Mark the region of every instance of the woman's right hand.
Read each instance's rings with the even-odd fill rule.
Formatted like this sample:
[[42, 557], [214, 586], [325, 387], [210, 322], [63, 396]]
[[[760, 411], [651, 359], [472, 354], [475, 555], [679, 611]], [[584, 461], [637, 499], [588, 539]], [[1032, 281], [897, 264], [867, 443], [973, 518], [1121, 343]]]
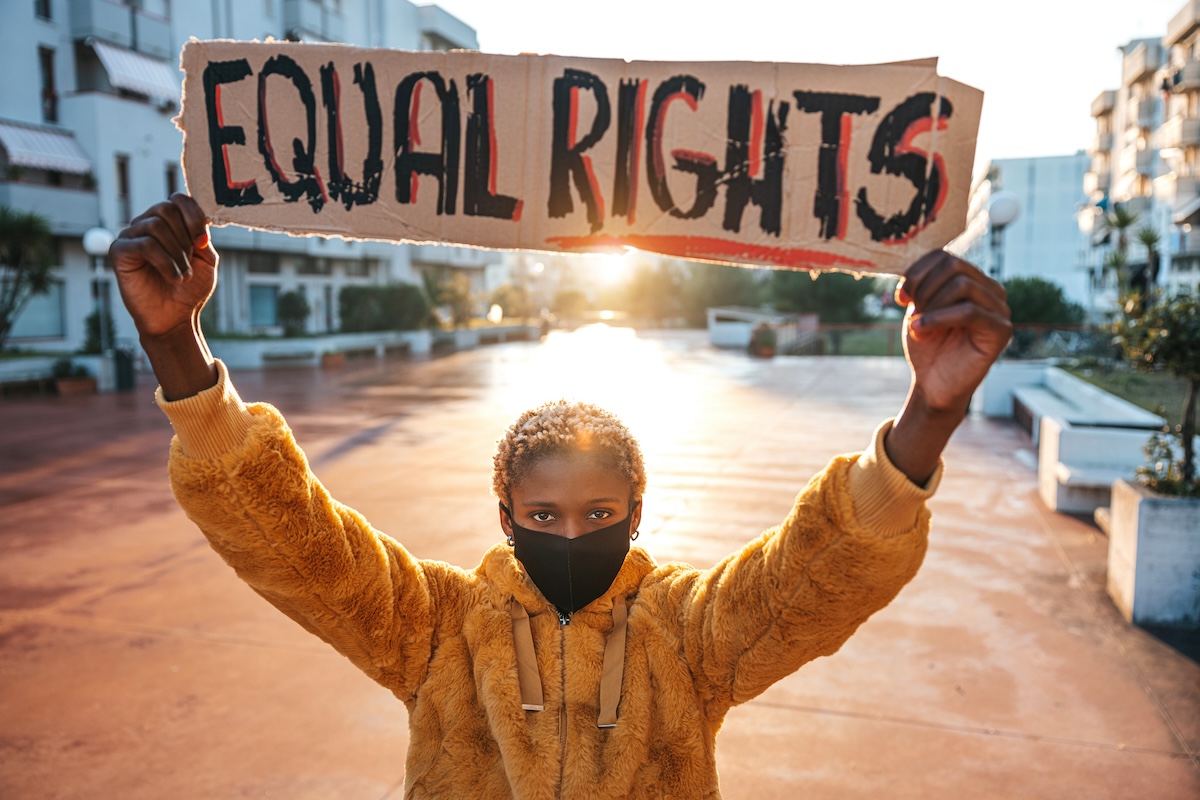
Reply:
[[190, 196], [176, 193], [169, 200], [154, 205], [123, 229], [109, 251], [121, 296], [143, 340], [164, 337], [183, 328], [198, 330], [198, 315], [215, 288], [218, 255], [209, 240], [204, 213]]

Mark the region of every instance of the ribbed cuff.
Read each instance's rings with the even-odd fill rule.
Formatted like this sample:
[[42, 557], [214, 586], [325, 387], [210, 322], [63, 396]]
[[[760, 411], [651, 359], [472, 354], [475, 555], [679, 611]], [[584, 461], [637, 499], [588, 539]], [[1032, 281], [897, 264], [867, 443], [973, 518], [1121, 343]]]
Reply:
[[184, 452], [189, 457], [200, 459], [213, 459], [233, 449], [242, 443], [254, 419], [229, 380], [228, 370], [220, 359], [215, 361], [219, 379], [215, 385], [192, 396], [175, 401], [166, 401], [160, 386], [156, 391], [155, 398], [159, 406], [166, 414], [175, 431]]
[[942, 476], [943, 466], [940, 460], [937, 468], [924, 487], [919, 486], [892, 464], [885, 451], [884, 440], [894, 421], [888, 419], [875, 430], [871, 447], [863, 452], [851, 468], [849, 479], [849, 488], [857, 518], [860, 524], [885, 536], [901, 534], [914, 526], [925, 503], [935, 492]]

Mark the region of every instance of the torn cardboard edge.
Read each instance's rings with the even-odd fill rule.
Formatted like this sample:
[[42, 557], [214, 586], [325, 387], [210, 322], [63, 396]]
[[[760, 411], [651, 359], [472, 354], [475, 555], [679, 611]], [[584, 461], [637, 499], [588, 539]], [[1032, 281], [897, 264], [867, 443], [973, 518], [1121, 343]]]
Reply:
[[738, 62], [652, 62], [365, 49], [346, 45], [192, 40], [183, 49], [184, 97], [177, 123], [184, 132], [183, 163], [188, 189], [215, 225], [233, 224], [263, 231], [394, 242], [557, 252], [609, 252], [627, 247], [694, 260], [780, 268], [899, 273], [924, 252], [943, 246], [964, 229], [982, 93], [936, 73], [936, 59], [872, 65], [840, 66]]

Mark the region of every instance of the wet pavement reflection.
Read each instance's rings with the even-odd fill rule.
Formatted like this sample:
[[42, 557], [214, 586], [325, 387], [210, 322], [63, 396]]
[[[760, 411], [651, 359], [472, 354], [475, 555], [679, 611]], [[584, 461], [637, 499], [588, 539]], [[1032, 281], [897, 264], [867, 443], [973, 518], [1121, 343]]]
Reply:
[[[177, 797], [400, 798], [407, 734], [404, 707], [253, 594], [213, 554], [171, 498], [164, 471], [170, 432], [145, 377], [134, 394], [0, 401], [0, 797]], [[1027, 437], [1008, 423], [971, 417], [946, 452], [947, 476], [933, 504], [934, 530], [924, 569], [893, 605], [871, 619], [836, 656], [819, 659], [729, 715], [718, 742], [722, 789], [726, 798], [817, 798], [1200, 797], [1200, 666], [1119, 619], [1104, 594], [1105, 539], [1086, 522], [1049, 513], [1038, 502]], [[234, 373], [242, 397], [279, 406], [329, 491], [418, 555], [470, 566], [500, 537], [496, 501], [490, 494], [493, 442], [514, 415], [559, 396], [595, 402], [619, 414], [643, 443], [649, 478], [640, 542], [658, 558], [709, 566], [784, 516], [804, 482], [834, 454], [862, 449], [878, 422], [900, 410], [909, 382], [902, 359], [782, 357], [766, 361], [708, 347], [703, 332], [647, 332], [592, 326], [553, 333], [543, 342], [517, 342], [420, 359], [350, 362], [342, 370], [286, 369]]]

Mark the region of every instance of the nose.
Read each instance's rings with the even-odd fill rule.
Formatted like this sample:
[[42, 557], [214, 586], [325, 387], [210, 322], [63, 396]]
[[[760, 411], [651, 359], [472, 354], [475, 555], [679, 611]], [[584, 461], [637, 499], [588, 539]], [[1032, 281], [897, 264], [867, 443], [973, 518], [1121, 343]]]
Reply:
[[583, 535], [588, 532], [587, 524], [585, 520], [567, 519], [564, 524], [561, 535], [565, 538], [569, 539], [573, 539]]

